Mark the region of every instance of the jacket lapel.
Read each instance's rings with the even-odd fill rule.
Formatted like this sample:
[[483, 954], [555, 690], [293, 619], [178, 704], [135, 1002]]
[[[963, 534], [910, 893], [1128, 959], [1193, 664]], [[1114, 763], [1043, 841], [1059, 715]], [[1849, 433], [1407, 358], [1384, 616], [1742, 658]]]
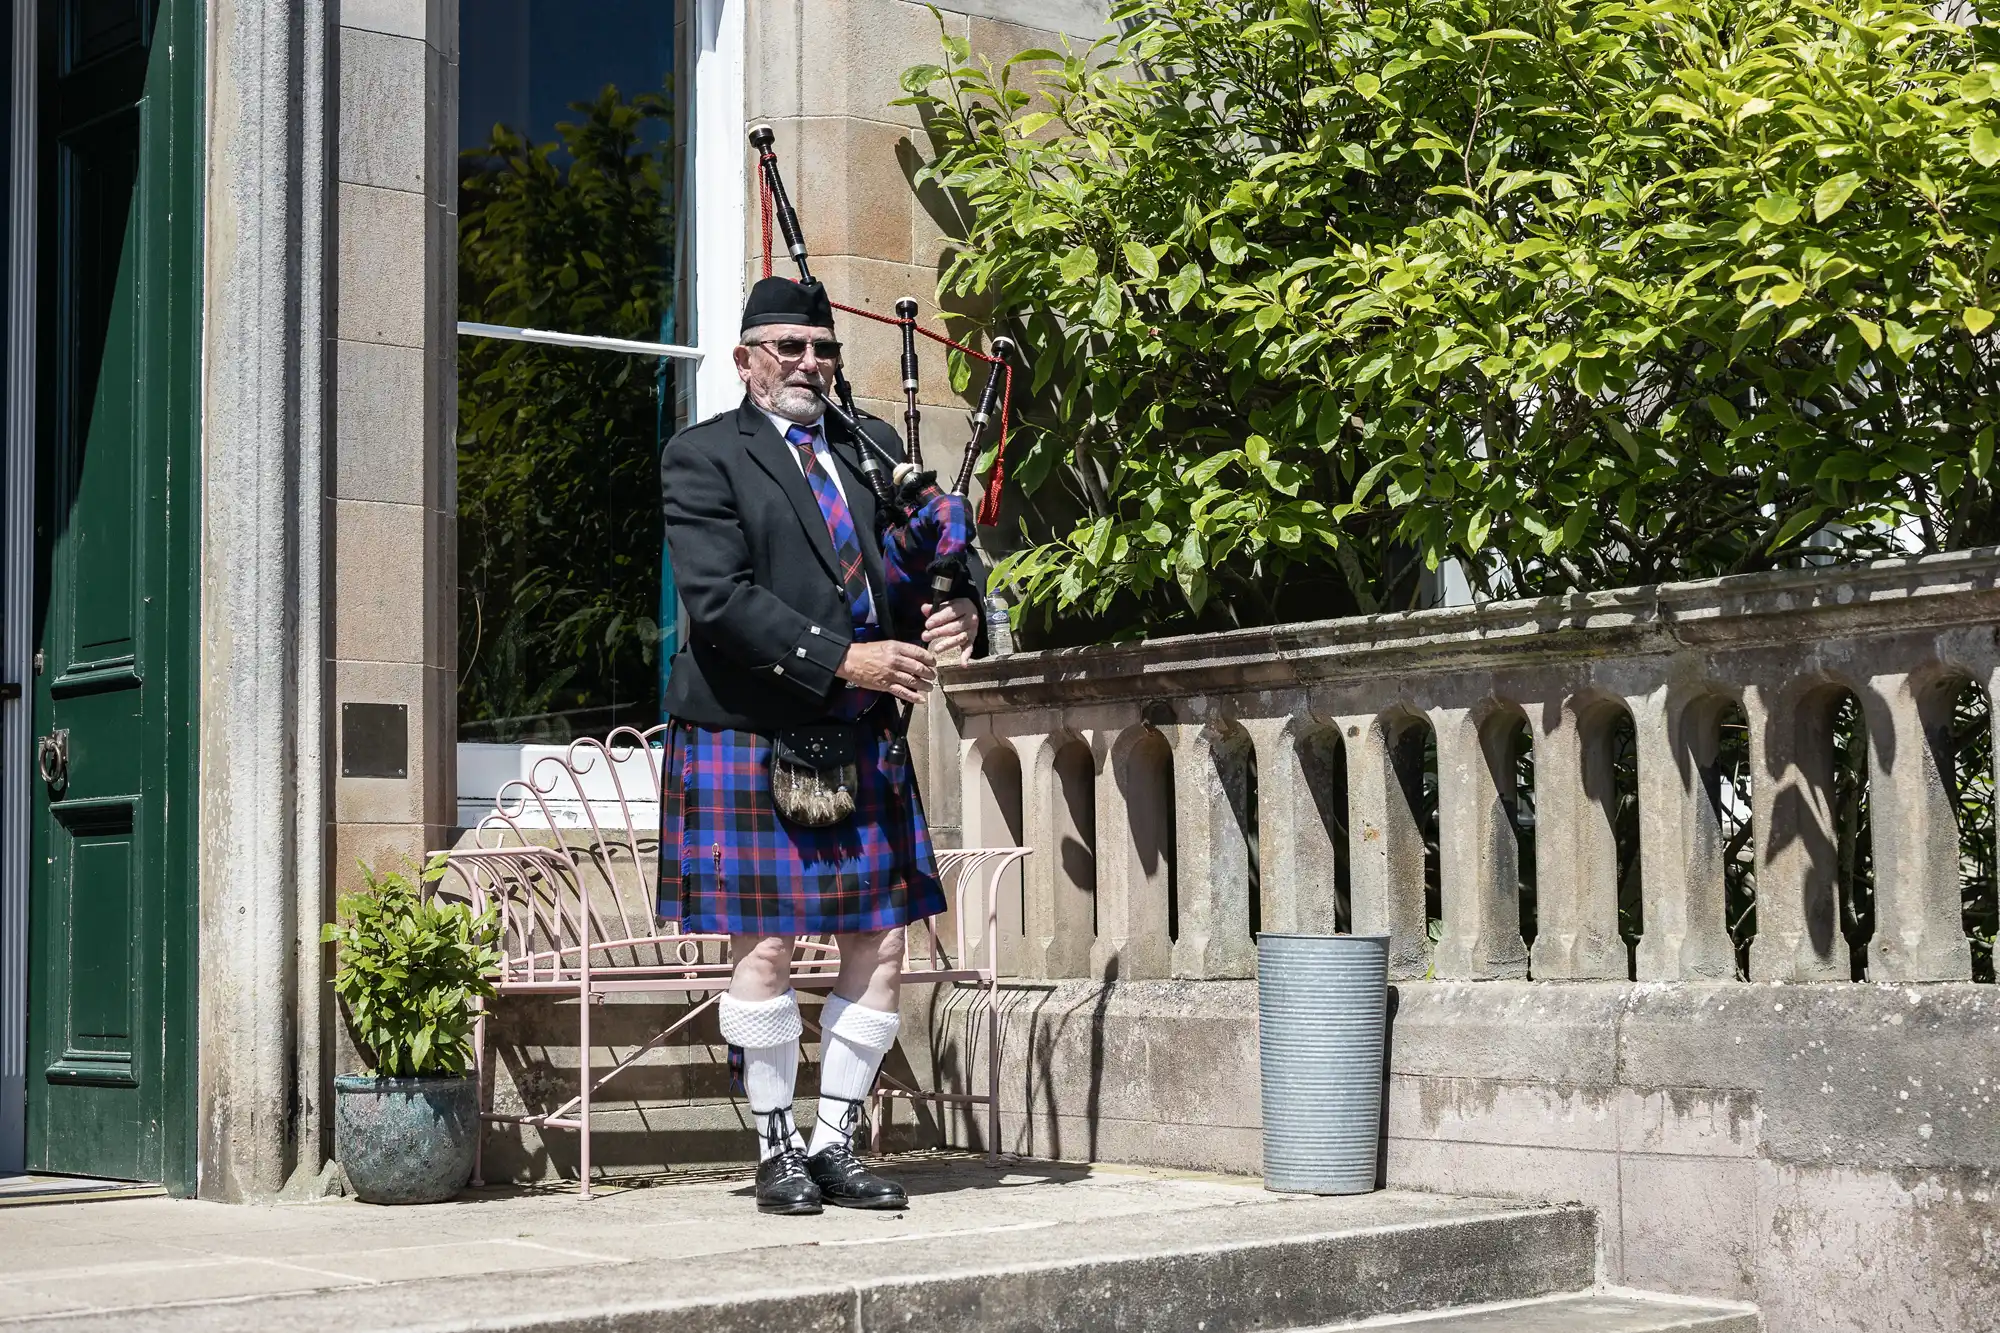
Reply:
[[751, 458], [772, 477], [789, 500], [813, 550], [828, 573], [837, 580], [841, 576], [825, 518], [789, 444], [781, 437], [769, 419], [746, 397], [738, 409], [738, 427]]

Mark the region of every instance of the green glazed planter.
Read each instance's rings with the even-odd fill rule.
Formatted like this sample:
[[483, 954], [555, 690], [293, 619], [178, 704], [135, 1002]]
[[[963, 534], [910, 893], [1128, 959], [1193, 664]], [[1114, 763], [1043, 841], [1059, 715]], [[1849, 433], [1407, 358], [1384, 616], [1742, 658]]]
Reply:
[[476, 1084], [474, 1077], [381, 1078], [366, 1074], [338, 1076], [335, 1080], [335, 1153], [357, 1198], [376, 1204], [412, 1204], [442, 1202], [455, 1196], [470, 1180], [479, 1126]]

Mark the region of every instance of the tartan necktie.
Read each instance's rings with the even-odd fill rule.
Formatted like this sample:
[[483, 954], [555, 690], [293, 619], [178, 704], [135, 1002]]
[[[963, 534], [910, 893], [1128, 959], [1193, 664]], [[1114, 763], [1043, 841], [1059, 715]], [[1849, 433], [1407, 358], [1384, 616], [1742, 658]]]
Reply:
[[865, 571], [860, 544], [852, 515], [839, 488], [821, 463], [814, 447], [815, 431], [795, 424], [786, 431], [786, 439], [798, 452], [805, 476], [814, 494], [831, 538], [855, 627], [866, 624], [872, 608], [872, 595]]

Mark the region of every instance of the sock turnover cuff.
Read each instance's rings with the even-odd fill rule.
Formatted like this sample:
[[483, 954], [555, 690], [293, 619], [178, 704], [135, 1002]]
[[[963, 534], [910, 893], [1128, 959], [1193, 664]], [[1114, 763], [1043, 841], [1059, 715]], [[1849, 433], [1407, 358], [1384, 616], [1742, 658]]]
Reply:
[[900, 1013], [871, 1009], [834, 994], [826, 1000], [821, 1019], [823, 1037], [830, 1039], [837, 1038], [862, 1050], [878, 1054], [885, 1053], [893, 1047], [900, 1025]]
[[746, 1050], [756, 1050], [782, 1046], [798, 1041], [802, 1032], [802, 1023], [795, 991], [788, 991], [782, 995], [765, 1001], [745, 1001], [725, 992], [718, 1000], [718, 1021], [721, 1034], [728, 1043]]

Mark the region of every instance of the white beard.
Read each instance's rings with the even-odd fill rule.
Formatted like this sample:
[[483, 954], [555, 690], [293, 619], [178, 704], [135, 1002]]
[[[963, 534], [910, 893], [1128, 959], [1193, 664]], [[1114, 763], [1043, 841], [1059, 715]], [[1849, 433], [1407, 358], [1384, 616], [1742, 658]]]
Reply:
[[809, 424], [819, 419], [824, 413], [823, 399], [818, 391], [803, 386], [785, 385], [779, 387], [773, 392], [770, 411], [774, 414], [801, 424]]

